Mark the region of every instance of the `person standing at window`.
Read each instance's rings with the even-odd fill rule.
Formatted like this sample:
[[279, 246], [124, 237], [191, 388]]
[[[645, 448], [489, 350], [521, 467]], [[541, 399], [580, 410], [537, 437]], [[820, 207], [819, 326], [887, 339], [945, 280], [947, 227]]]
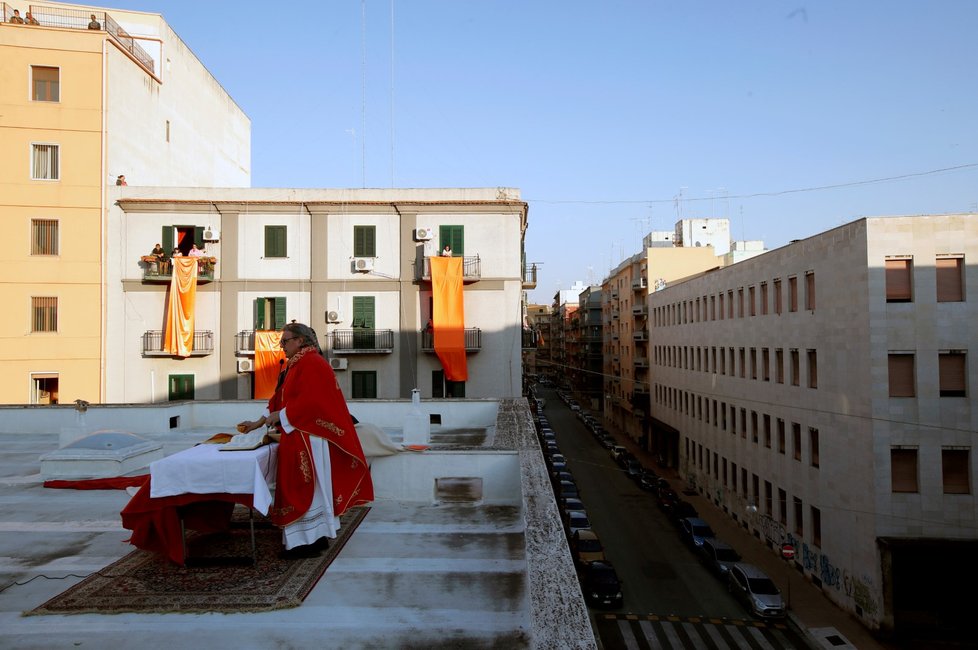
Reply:
[[448, 244], [447, 243], [441, 252], [441, 256], [446, 257], [452, 257], [453, 253], [450, 245]]

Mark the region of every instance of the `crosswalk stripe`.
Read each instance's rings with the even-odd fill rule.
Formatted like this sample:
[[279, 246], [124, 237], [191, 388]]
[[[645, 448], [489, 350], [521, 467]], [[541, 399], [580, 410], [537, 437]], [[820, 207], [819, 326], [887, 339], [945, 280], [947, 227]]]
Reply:
[[748, 632], [759, 645], [761, 646], [762, 650], [775, 650], [773, 646], [766, 639], [760, 629], [752, 626], [748, 628]]
[[685, 646], [677, 633], [676, 634], [675, 624], [671, 622], [669, 624], [663, 622], [662, 629], [669, 643], [671, 648], [682, 648]]
[[631, 626], [631, 621], [626, 619], [618, 619], [618, 625], [620, 630], [627, 650], [638, 650], [639, 646], [636, 639]]
[[710, 650], [707, 645], [698, 632], [696, 626], [691, 622], [684, 622], [682, 625], [693, 646], [694, 650]]
[[655, 631], [654, 627], [650, 621], [640, 621], [639, 624], [642, 631], [651, 648], [654, 650], [663, 650], [664, 648]]
[[742, 628], [735, 625], [728, 625], [723, 626], [736, 645], [737, 648], [743, 650], [750, 650], [752, 647], [748, 641], [743, 637], [741, 632]]
[[716, 625], [706, 625], [704, 628], [717, 648], [723, 648], [727, 646], [727, 642], [723, 638]]

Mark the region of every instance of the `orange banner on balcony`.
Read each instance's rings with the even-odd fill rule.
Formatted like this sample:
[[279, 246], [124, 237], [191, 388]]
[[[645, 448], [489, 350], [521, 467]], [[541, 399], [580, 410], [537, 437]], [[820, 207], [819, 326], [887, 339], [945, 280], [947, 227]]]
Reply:
[[282, 331], [256, 330], [254, 347], [255, 355], [254, 378], [254, 399], [266, 399], [271, 397], [274, 393], [280, 371], [284, 367], [280, 362], [285, 360], [285, 355], [280, 346]]
[[174, 257], [171, 261], [173, 266], [163, 350], [176, 356], [189, 357], [193, 349], [195, 308], [197, 280], [197, 257]]
[[464, 381], [468, 379], [465, 346], [464, 302], [463, 289], [463, 257], [430, 257], [430, 263], [433, 299], [432, 323], [434, 331], [434, 349], [445, 371], [445, 379], [451, 381]]

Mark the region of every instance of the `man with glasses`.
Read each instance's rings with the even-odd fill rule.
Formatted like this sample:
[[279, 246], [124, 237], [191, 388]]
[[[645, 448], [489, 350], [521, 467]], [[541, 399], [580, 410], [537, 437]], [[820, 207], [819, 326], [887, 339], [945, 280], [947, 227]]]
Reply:
[[373, 501], [373, 489], [368, 467], [348, 408], [331, 367], [323, 357], [314, 330], [306, 325], [293, 322], [284, 326], [280, 344], [286, 354], [286, 362], [265, 414], [258, 420], [239, 423], [238, 430], [245, 433], [265, 425], [274, 430], [279, 442], [277, 480], [274, 503], [270, 513], [272, 521], [283, 528], [284, 558], [313, 557], [328, 545], [328, 538], [335, 538], [339, 527], [339, 517], [347, 508]]

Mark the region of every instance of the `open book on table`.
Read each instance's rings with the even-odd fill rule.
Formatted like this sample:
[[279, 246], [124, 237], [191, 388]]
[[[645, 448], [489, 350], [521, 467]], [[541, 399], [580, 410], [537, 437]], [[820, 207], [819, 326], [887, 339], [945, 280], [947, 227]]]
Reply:
[[242, 434], [233, 435], [227, 443], [220, 446], [219, 451], [252, 450], [269, 443], [271, 440], [264, 429]]

